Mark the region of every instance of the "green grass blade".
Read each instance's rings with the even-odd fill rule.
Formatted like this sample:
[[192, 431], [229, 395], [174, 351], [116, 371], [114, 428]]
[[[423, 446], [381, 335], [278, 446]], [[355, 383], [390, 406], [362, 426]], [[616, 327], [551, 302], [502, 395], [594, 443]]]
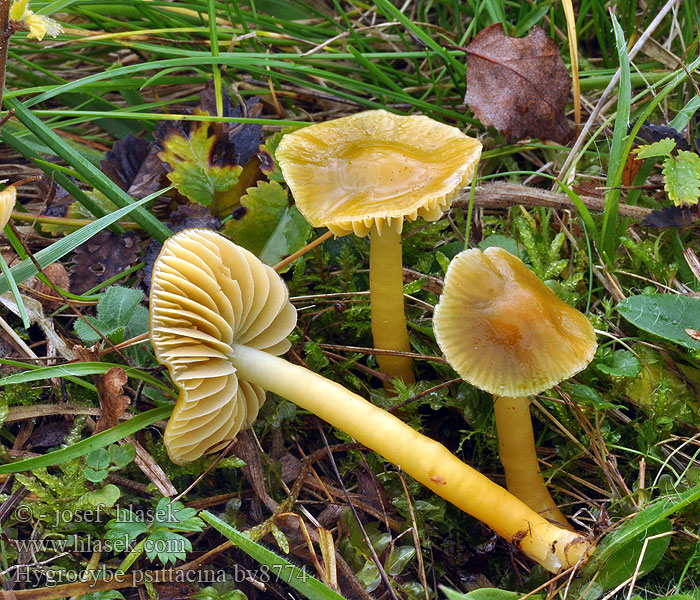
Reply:
[[140, 414], [117, 426], [101, 432], [68, 447], [37, 457], [29, 458], [0, 466], [0, 474], [22, 472], [61, 464], [88, 454], [94, 450], [105, 447], [139, 431], [169, 416], [172, 411], [172, 406], [163, 406]]
[[252, 540], [217, 517], [207, 511], [203, 511], [198, 515], [204, 520], [211, 525], [243, 551], [259, 563], [268, 569], [270, 576], [284, 581], [309, 600], [342, 600], [342, 596], [305, 571]]
[[601, 232], [602, 251], [607, 261], [612, 264], [618, 244], [618, 221], [619, 205], [621, 192], [620, 188], [622, 176], [622, 172], [627, 155], [625, 143], [630, 114], [631, 95], [630, 67], [628, 54], [623, 31], [613, 14], [611, 13], [617, 48], [621, 74], [618, 95], [618, 102], [606, 184], [608, 189], [606, 197], [605, 210]]
[[10, 269], [2, 255], [0, 255], [0, 268], [9, 285], [11, 291], [14, 299], [17, 305], [24, 328], [28, 329], [31, 324], [29, 318], [16, 282], [10, 273]]
[[[109, 215], [101, 218], [56, 242], [50, 246], [43, 249], [34, 255], [39, 265], [43, 268], [55, 262], [91, 238], [112, 223], [116, 222], [129, 213], [149, 201], [153, 197], [147, 197], [139, 201], [118, 210]], [[37, 268], [31, 259], [25, 259], [19, 264], [11, 268], [10, 272], [16, 283], [22, 283], [37, 273]], [[0, 279], [0, 293], [4, 293], [10, 289], [8, 278], [3, 275]]]
[[166, 392], [171, 393], [170, 388], [152, 376], [138, 369], [118, 364], [102, 362], [78, 362], [46, 367], [42, 367], [6, 376], [0, 379], [0, 386], [17, 384], [57, 377], [67, 377], [103, 374], [115, 367], [124, 369], [128, 377], [139, 379], [161, 389]]
[[133, 204], [133, 199], [88, 160], [67, 144], [55, 133], [20, 102], [15, 99], [10, 98], [5, 100], [7, 106], [15, 109], [15, 116], [21, 123], [65, 161], [82, 177], [91, 185], [106, 196], [121, 208], [131, 206], [135, 208], [132, 217], [141, 227], [155, 239], [162, 243], [172, 234], [170, 230], [144, 208]]

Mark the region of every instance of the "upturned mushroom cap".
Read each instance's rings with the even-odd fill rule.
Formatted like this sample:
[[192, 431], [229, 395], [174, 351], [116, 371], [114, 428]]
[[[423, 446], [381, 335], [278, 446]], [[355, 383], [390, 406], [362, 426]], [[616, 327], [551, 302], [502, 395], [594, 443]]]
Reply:
[[379, 232], [385, 226], [401, 231], [404, 219], [413, 220], [420, 216], [429, 221], [438, 220], [460, 190], [470, 182], [481, 151], [481, 142], [465, 135], [458, 129], [435, 121], [425, 116], [400, 116], [381, 110], [372, 110], [314, 125], [285, 135], [280, 142], [275, 155], [301, 213], [314, 227], [327, 226], [336, 236], [351, 233], [364, 237], [375, 224]]
[[434, 314], [434, 329], [437, 341], [448, 361], [464, 380], [486, 391], [502, 396], [525, 396], [541, 392], [572, 376], [586, 367], [595, 355], [596, 343], [593, 327], [585, 316], [562, 301], [517, 258], [502, 248], [492, 247], [482, 253], [479, 249], [466, 250], [455, 257], [447, 270], [442, 294]]
[[296, 311], [289, 301], [287, 288], [273, 269], [265, 265], [251, 253], [211, 230], [190, 229], [181, 232], [166, 241], [153, 269], [150, 303], [151, 340], [158, 360], [167, 366], [179, 391], [179, 396], [165, 432], [165, 444], [171, 459], [177, 463], [190, 461], [221, 448], [236, 436], [240, 429], [252, 425], [265, 398], [265, 390], [238, 377], [230, 359], [233, 344], [242, 344], [277, 355], [284, 353], [290, 345], [286, 338], [296, 323]]

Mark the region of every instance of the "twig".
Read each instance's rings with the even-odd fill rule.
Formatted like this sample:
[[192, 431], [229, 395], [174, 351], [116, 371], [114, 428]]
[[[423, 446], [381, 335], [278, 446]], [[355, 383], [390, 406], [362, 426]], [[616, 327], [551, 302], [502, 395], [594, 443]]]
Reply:
[[273, 269], [277, 271], [289, 264], [301, 256], [325, 241], [333, 235], [331, 231], [328, 231], [298, 251], [289, 256], [274, 266]]
[[[529, 207], [540, 206], [558, 209], [575, 209], [574, 204], [566, 194], [516, 184], [504, 183], [483, 184], [476, 189], [474, 200], [475, 205], [484, 207], [497, 208], [505, 208], [515, 205], [521, 205]], [[621, 204], [619, 207], [620, 215], [641, 220], [651, 213], [651, 209], [636, 206]], [[591, 210], [603, 212], [605, 208], [605, 199], [591, 196], [579, 196], [580, 200]], [[468, 197], [460, 198], [452, 204], [456, 207], [466, 208], [469, 201]]]

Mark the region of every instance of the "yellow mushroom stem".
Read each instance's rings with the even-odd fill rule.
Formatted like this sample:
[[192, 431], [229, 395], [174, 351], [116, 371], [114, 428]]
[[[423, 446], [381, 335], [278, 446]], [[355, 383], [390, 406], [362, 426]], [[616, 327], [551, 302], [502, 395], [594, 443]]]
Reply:
[[[389, 226], [383, 227], [381, 233], [373, 225], [370, 242], [370, 284], [371, 324], [374, 347], [379, 349], [410, 352], [410, 346], [404, 311], [402, 257], [401, 235]], [[378, 354], [377, 359], [381, 371], [392, 378], [401, 377], [406, 384], [415, 383], [412, 358]]]
[[338, 384], [302, 367], [290, 363], [274, 355], [234, 343], [230, 357], [240, 379], [259, 385], [311, 412], [344, 432], [397, 466], [437, 494], [490, 527], [502, 537], [517, 546], [527, 555], [553, 573], [583, 561], [593, 549], [592, 543], [582, 535], [552, 524], [504, 489], [458, 459], [441, 444], [421, 434], [391, 414], [377, 407]]
[[567, 520], [552, 498], [541, 475], [537, 458], [528, 397], [510, 397], [494, 396], [496, 425], [499, 445], [499, 456], [505, 472], [507, 489], [531, 508], [544, 517], [565, 527], [569, 527]]

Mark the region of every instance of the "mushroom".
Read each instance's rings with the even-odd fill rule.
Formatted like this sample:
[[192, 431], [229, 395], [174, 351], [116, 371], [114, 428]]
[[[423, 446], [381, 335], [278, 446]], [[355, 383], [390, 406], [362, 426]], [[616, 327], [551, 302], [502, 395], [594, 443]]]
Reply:
[[0, 192], [0, 229], [4, 229], [11, 217], [11, 214], [15, 206], [17, 193], [15, 185], [9, 185]]
[[[400, 116], [381, 110], [372, 110], [314, 125], [284, 135], [276, 151], [276, 158], [295, 199], [297, 208], [314, 227], [325, 226], [338, 236], [354, 233], [359, 236], [371, 235], [370, 252], [370, 281], [371, 325], [375, 348], [405, 352], [410, 350], [404, 310], [401, 235], [404, 219], [414, 221], [420, 216], [429, 221], [438, 220], [461, 189], [470, 182], [481, 151], [481, 142], [465, 135], [458, 129], [422, 116]], [[407, 384], [415, 381], [412, 358], [403, 356], [378, 355], [377, 360], [382, 371], [391, 377], [402, 377]]]
[[499, 442], [499, 454], [505, 471], [507, 489], [537, 512], [556, 522], [567, 523], [548, 491], [539, 470], [529, 409], [530, 396], [550, 388], [585, 368], [593, 358], [596, 348], [595, 331], [585, 316], [562, 301], [516, 257], [502, 248], [491, 247], [482, 252], [477, 249], [463, 251], [454, 258], [447, 271], [442, 294], [434, 313], [434, 331], [438, 343], [448, 361], [464, 380], [481, 389], [494, 394], [496, 423]]
[[172, 460], [180, 464], [216, 450], [234, 438], [241, 427], [251, 425], [267, 389], [297, 404], [364, 444], [461, 509], [480, 520], [553, 573], [586, 558], [590, 545], [585, 537], [552, 524], [502, 488], [455, 457], [444, 446], [419, 433], [399, 419], [339, 385], [277, 356], [289, 347], [286, 337], [295, 325], [296, 313], [288, 299], [287, 289], [277, 274], [252, 254], [211, 230], [193, 229], [183, 231], [167, 240], [154, 266], [150, 300], [151, 340], [159, 361], [167, 366], [180, 394], [166, 430], [165, 445]]

